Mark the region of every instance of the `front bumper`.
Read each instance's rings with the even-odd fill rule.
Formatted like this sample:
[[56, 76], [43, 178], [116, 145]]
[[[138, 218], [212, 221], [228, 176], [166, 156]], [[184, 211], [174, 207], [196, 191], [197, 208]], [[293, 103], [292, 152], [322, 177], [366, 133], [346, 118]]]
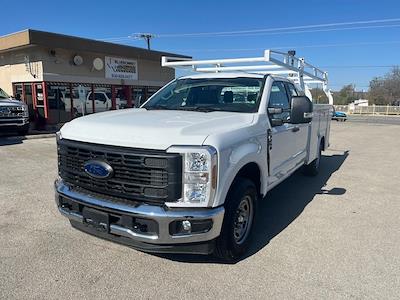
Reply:
[[0, 116], [0, 128], [5, 127], [14, 127], [18, 128], [26, 125], [29, 124], [29, 119], [28, 117], [18, 118], [1, 118]]
[[[134, 247], [142, 251], [162, 253], [187, 253], [208, 254], [212, 252], [214, 240], [220, 235], [224, 214], [224, 207], [191, 209], [177, 208], [172, 209], [164, 206], [151, 205], [139, 202], [124, 201], [117, 198], [109, 198], [103, 195], [91, 194], [72, 189], [61, 180], [55, 181], [56, 201], [60, 213], [68, 218], [73, 226], [78, 229], [97, 236], [103, 238]], [[185, 220], [190, 221], [193, 225], [197, 222], [209, 222], [210, 227], [200, 232], [189, 232], [176, 234], [171, 232], [172, 225]], [[93, 223], [91, 219], [87, 217], [88, 212], [98, 214], [103, 221]], [[141, 222], [146, 224], [151, 230], [143, 232], [139, 230]]]

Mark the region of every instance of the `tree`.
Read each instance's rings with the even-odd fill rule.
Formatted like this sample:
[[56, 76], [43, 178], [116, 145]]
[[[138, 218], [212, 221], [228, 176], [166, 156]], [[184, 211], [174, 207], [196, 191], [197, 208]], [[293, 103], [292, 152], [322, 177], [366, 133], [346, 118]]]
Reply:
[[321, 104], [326, 104], [328, 103], [328, 99], [324, 91], [320, 88], [312, 88], [310, 91], [312, 95], [313, 101], [313, 102]]
[[339, 105], [346, 105], [352, 102], [357, 99], [361, 96], [360, 92], [356, 92], [355, 89], [355, 85], [351, 84], [348, 84], [343, 87], [339, 92], [334, 92], [333, 95], [334, 100], [334, 104]]
[[386, 74], [382, 77], [377, 77], [373, 78], [370, 82], [370, 87], [368, 95], [371, 103], [378, 105], [397, 105], [400, 101], [400, 66], [395, 66]]

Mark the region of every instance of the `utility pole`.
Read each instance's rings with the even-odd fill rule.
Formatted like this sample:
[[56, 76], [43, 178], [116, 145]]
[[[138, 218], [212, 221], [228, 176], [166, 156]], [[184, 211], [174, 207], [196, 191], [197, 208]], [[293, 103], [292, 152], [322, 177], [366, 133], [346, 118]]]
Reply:
[[140, 33], [142, 34], [138, 34], [137, 37], [140, 38], [145, 39], [147, 44], [147, 49], [150, 50], [150, 40], [155, 37], [155, 35], [147, 33]]

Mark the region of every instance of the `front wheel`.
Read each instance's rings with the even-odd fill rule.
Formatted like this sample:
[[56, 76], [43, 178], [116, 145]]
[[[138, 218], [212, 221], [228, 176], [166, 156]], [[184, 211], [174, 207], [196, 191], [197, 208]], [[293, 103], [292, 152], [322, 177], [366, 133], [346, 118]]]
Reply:
[[225, 204], [225, 214], [221, 234], [217, 240], [216, 247], [214, 254], [218, 257], [224, 260], [231, 261], [236, 259], [243, 255], [247, 250], [250, 244], [252, 230], [254, 222], [258, 194], [255, 184], [250, 180], [246, 178], [239, 178], [234, 182], [233, 186], [228, 194]]
[[29, 130], [29, 124], [24, 125], [22, 128], [21, 127], [18, 131], [18, 135], [21, 136], [26, 136], [28, 134]]

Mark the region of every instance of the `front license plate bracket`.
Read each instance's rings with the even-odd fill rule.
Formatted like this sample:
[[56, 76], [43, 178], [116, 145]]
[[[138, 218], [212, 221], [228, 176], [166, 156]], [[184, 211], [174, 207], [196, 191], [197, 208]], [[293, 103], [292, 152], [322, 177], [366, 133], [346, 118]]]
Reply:
[[109, 214], [98, 210], [85, 207], [82, 209], [83, 222], [86, 226], [91, 227], [99, 231], [104, 232], [109, 232]]

